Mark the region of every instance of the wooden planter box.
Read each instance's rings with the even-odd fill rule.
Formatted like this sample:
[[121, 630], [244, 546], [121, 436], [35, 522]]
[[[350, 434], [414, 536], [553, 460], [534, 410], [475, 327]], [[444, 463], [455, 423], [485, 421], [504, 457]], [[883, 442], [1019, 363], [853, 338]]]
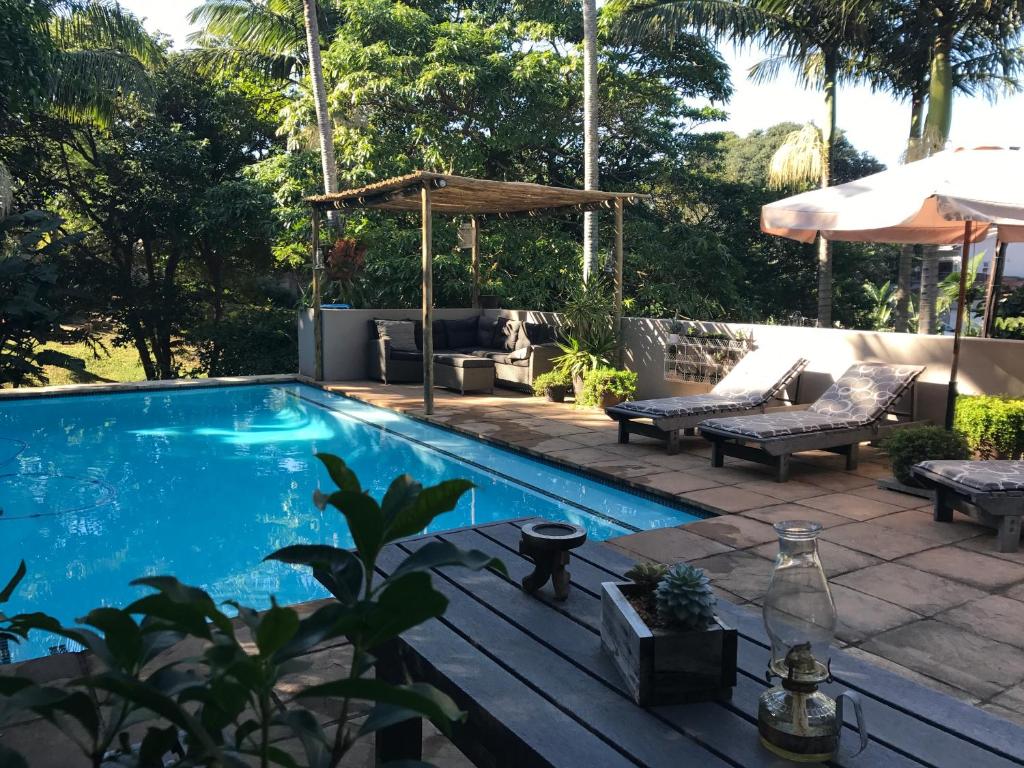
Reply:
[[686, 631], [648, 628], [626, 598], [636, 590], [635, 584], [607, 582], [602, 584], [602, 606], [601, 639], [603, 647], [613, 660], [635, 702], [642, 706], [650, 706], [730, 699], [736, 678], [737, 632], [716, 620], [717, 626], [704, 630]]

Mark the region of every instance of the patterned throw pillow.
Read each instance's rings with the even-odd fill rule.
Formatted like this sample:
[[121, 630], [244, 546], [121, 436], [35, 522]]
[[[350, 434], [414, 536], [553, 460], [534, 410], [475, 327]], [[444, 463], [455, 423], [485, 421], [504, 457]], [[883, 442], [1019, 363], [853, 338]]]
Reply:
[[375, 320], [380, 338], [386, 338], [390, 340], [391, 349], [398, 351], [414, 352], [418, 351], [415, 339], [415, 323], [410, 320]]

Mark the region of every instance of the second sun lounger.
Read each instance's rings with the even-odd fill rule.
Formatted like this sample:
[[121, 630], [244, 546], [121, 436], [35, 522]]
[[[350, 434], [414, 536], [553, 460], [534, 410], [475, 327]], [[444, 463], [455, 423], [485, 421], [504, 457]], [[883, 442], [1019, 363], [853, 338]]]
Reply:
[[[712, 443], [711, 466], [722, 467], [726, 455], [775, 466], [778, 483], [788, 480], [790, 455], [801, 451], [822, 450], [845, 455], [847, 470], [856, 468], [859, 443], [876, 439], [891, 429], [913, 423], [913, 406], [909, 414], [895, 414], [895, 406], [924, 370], [923, 366], [896, 365], [863, 361], [852, 366], [805, 410], [790, 410], [764, 414], [710, 419], [702, 422], [699, 427], [701, 434]], [[896, 420], [882, 419], [888, 413], [894, 413]]]
[[619, 423], [619, 443], [628, 443], [630, 433], [666, 440], [668, 454], [678, 453], [680, 430], [692, 435], [695, 427], [710, 416], [730, 416], [764, 409], [771, 400], [781, 395], [807, 364], [807, 360], [799, 357], [796, 361], [774, 352], [761, 349], [749, 353], [707, 394], [671, 397], [622, 403], [605, 409], [607, 415]]

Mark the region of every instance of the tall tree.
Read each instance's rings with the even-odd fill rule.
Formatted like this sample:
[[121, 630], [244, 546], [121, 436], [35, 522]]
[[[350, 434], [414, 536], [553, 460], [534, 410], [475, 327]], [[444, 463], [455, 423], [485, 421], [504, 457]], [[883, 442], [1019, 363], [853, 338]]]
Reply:
[[[338, 191], [338, 174], [335, 156], [333, 122], [328, 106], [321, 52], [321, 21], [329, 42], [336, 30], [338, 17], [333, 8], [324, 8], [314, 0], [207, 0], [189, 13], [190, 22], [203, 27], [189, 39], [200, 47], [195, 56], [208, 72], [222, 66], [256, 72], [270, 79], [299, 84], [308, 74], [308, 88], [313, 100], [324, 192], [330, 193]], [[336, 226], [338, 218], [333, 210], [328, 216]]]
[[[622, 0], [622, 4], [631, 5], [632, 23], [627, 22], [622, 29], [628, 34], [679, 34], [690, 29], [709, 32], [718, 40], [738, 43], [757, 42], [767, 51], [770, 57], [754, 66], [750, 74], [756, 80], [772, 78], [784, 67], [792, 68], [805, 85], [819, 89], [823, 96], [823, 119], [814, 137], [807, 131], [793, 135], [793, 141], [786, 149], [787, 161], [778, 163], [777, 182], [801, 183], [809, 170], [815, 171], [820, 187], [831, 185], [834, 168], [834, 137], [836, 133], [836, 89], [844, 65], [859, 48], [871, 6], [867, 0], [719, 0]], [[817, 245], [818, 263], [818, 324], [826, 327], [832, 325], [832, 247], [828, 241], [819, 237]]]
[[[1021, 6], [1012, 0], [888, 0], [882, 13], [875, 15], [867, 54], [859, 64], [859, 72], [872, 86], [908, 100], [911, 111], [905, 160], [909, 163], [943, 148], [949, 139], [954, 92], [970, 95], [981, 94], [991, 100], [1021, 89], [1020, 75], [1024, 69], [1024, 49], [1020, 47]], [[919, 333], [932, 333], [935, 329], [938, 258], [936, 249], [905, 246], [900, 255], [896, 318], [896, 330], [907, 330], [912, 263], [915, 253], [920, 253], [922, 264]]]
[[[583, 24], [583, 81], [584, 185], [585, 189], [597, 189], [599, 184], [598, 93], [597, 15], [596, 0], [582, 0]], [[583, 275], [585, 284], [598, 269], [598, 215], [596, 211], [587, 211], [584, 215]]]

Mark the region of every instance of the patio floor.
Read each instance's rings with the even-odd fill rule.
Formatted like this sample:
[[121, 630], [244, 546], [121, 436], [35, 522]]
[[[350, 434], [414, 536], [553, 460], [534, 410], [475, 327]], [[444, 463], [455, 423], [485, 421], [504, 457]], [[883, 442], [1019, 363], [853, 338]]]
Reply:
[[[669, 457], [660, 443], [634, 435], [628, 445], [617, 444], [617, 426], [599, 410], [554, 403], [501, 389], [493, 395], [461, 395], [437, 389], [433, 422], [500, 444], [506, 444], [702, 507], [720, 516], [678, 527], [646, 531], [607, 542], [632, 556], [667, 562], [684, 560], [705, 569], [723, 598], [757, 611], [769, 581], [777, 541], [770, 523], [794, 518], [818, 521], [825, 527], [820, 550], [840, 616], [836, 642], [861, 657], [1009, 719], [1024, 722], [1024, 552], [997, 554], [993, 532], [959, 515], [951, 525], [932, 522], [929, 505], [920, 498], [877, 488], [876, 479], [891, 476], [883, 453], [864, 445], [858, 470], [844, 472], [842, 457], [824, 453], [803, 454], [793, 461], [790, 483], [774, 483], [766, 467], [727, 457], [725, 468], [711, 469], [707, 444], [699, 437], [683, 438], [681, 454]], [[327, 388], [394, 410], [423, 418], [421, 385], [385, 385], [375, 382], [340, 382]]]

